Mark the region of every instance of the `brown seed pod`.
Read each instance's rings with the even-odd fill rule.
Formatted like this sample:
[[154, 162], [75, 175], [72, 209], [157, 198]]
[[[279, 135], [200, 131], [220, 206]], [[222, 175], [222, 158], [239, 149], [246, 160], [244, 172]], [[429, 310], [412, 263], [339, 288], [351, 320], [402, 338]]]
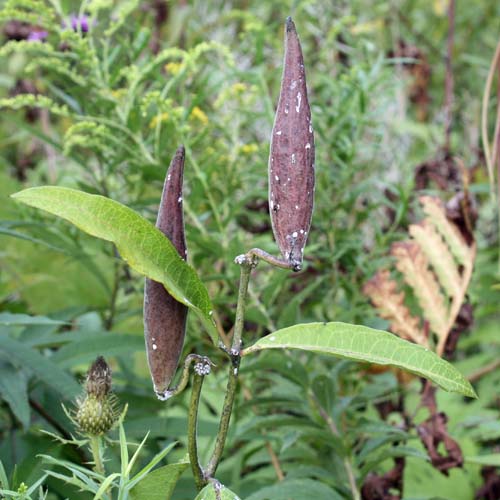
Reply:
[[[160, 399], [167, 397], [167, 390], [176, 370], [182, 350], [186, 327], [187, 307], [172, 297], [160, 283], [146, 279], [144, 298], [144, 320], [146, 349], [150, 371], [156, 393]], [[168, 169], [160, 204], [156, 225], [170, 240], [182, 258], [186, 259], [187, 252], [185, 240], [182, 201], [182, 188], [185, 154], [184, 147], [180, 146], [177, 150]]]
[[312, 218], [314, 191], [314, 162], [315, 150], [310, 108], [308, 100], [303, 57], [299, 39], [292, 18], [286, 20], [284, 66], [279, 99], [272, 133], [269, 162], [269, 203], [273, 232], [283, 258], [297, 271], [301, 269], [304, 250]]

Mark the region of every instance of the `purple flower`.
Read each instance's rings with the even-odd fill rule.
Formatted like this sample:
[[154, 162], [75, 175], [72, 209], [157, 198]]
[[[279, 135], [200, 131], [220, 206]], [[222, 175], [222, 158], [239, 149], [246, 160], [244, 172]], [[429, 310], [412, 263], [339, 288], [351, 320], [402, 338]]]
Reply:
[[27, 38], [27, 41], [33, 41], [31, 42], [38, 41], [43, 41], [47, 38], [48, 34], [48, 32], [43, 30], [38, 30], [34, 29], [36, 30], [31, 31]]
[[69, 23], [65, 21], [64, 26], [72, 29], [73, 31], [78, 32], [87, 33], [89, 30], [89, 25], [90, 25], [88, 16], [85, 14], [79, 15], [71, 14]]

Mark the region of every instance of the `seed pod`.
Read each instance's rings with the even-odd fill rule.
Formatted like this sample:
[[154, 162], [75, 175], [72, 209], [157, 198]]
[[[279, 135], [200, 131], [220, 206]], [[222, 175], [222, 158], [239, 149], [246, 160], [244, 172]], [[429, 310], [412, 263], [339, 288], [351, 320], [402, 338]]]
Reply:
[[[160, 283], [146, 278], [144, 300], [144, 321], [146, 349], [150, 371], [156, 394], [161, 399], [165, 398], [170, 383], [177, 367], [182, 350], [186, 327], [187, 307], [172, 297]], [[185, 241], [182, 202], [182, 190], [184, 163], [185, 156], [184, 147], [180, 146], [177, 150], [170, 164], [164, 186], [157, 219], [156, 225], [170, 240], [182, 258], [186, 259], [187, 250]]]
[[299, 39], [292, 18], [286, 20], [284, 66], [279, 100], [272, 133], [269, 162], [269, 203], [273, 232], [283, 258], [290, 263], [295, 271], [301, 270], [303, 254], [311, 222], [314, 193], [314, 138], [307, 92], [303, 57]]

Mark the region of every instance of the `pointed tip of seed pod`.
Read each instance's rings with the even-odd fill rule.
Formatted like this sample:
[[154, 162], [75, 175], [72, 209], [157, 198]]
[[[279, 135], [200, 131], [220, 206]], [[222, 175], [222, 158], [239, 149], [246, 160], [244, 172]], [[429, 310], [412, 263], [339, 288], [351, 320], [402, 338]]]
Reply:
[[181, 156], [183, 159], [185, 156], [185, 148], [183, 144], [181, 144], [177, 149], [175, 154], [177, 155], [175, 156]]
[[289, 32], [294, 32], [296, 31], [294, 23], [290, 15], [286, 20], [286, 31]]
[[157, 395], [158, 400], [162, 401], [166, 401], [172, 397], [173, 395], [173, 391], [169, 390], [159, 391], [155, 389], [156, 397]]

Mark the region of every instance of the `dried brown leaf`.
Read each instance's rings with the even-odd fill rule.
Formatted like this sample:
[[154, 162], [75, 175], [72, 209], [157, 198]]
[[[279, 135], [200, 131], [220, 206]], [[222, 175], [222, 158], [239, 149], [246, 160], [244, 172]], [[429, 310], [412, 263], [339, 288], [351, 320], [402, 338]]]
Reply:
[[454, 298], [461, 296], [462, 290], [461, 278], [452, 254], [440, 235], [430, 221], [427, 219], [419, 224], [410, 225], [409, 230], [410, 234], [421, 247], [432, 267], [442, 286], [450, 298]]
[[389, 321], [391, 331], [402, 338], [413, 341], [421, 345], [427, 345], [427, 340], [419, 326], [419, 319], [411, 315], [410, 310], [404, 305], [405, 297], [404, 292], [398, 292], [396, 282], [390, 279], [390, 272], [387, 270], [380, 270], [363, 286], [363, 293], [369, 297], [381, 317]]
[[407, 284], [412, 288], [425, 317], [429, 322], [431, 330], [441, 338], [447, 335], [448, 331], [448, 313], [444, 298], [440, 290], [439, 285], [435, 276], [428, 268], [428, 260], [416, 241], [395, 242], [391, 248], [391, 253], [396, 259], [396, 267], [402, 274]]

